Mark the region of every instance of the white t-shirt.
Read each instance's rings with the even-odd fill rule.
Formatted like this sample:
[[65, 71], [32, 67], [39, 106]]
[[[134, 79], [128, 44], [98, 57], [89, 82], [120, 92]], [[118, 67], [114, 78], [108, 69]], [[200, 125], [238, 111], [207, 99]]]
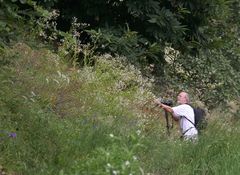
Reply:
[[[194, 136], [198, 134], [198, 132], [197, 130], [192, 123], [195, 123], [194, 112], [192, 107], [187, 104], [182, 104], [178, 106], [172, 108], [173, 110], [174, 115], [180, 119], [180, 124], [181, 132], [186, 134], [183, 135], [185, 136]], [[189, 121], [185, 118], [187, 118], [191, 121]]]

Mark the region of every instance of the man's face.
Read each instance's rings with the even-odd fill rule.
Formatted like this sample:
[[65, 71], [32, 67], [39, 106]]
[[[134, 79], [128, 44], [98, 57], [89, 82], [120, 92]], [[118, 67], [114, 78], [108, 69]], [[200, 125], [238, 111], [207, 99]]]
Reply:
[[184, 92], [183, 92], [179, 93], [179, 95], [177, 97], [177, 103], [179, 104], [183, 104], [187, 103], [187, 99], [186, 98], [187, 94]]

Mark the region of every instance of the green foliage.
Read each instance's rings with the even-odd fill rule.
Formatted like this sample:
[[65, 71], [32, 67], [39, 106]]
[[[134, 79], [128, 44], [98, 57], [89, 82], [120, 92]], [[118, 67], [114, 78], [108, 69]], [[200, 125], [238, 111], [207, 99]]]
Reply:
[[37, 3], [38, 4], [42, 6], [47, 9], [51, 9], [54, 5], [55, 3], [59, 1], [60, 0], [35, 0]]
[[[186, 88], [197, 93], [200, 99], [211, 107], [239, 97], [239, 52], [238, 45], [239, 31], [238, 19], [239, 1], [233, 1], [229, 2], [220, 0], [210, 1], [157, 1], [153, 0], [131, 1], [77, 1], [67, 5], [76, 5], [72, 10], [73, 14], [81, 14], [79, 25], [70, 13], [63, 12], [67, 19], [73, 20], [69, 32], [59, 32], [55, 21], [58, 17], [59, 11], [48, 12], [37, 4], [51, 5], [55, 2], [65, 5], [65, 1], [49, 1], [15, 0], [9, 1], [1, 0], [0, 32], [1, 36], [0, 59], [0, 129], [4, 131], [0, 133], [0, 173], [17, 174], [237, 174], [239, 170], [238, 161], [240, 157], [239, 152], [239, 104], [235, 105], [234, 110], [231, 115], [221, 112], [209, 116], [208, 126], [204, 131], [197, 143], [189, 143], [178, 140], [177, 126], [173, 128], [170, 137], [166, 135], [164, 119], [160, 112], [150, 113], [147, 109], [152, 107], [151, 101], [154, 97], [152, 91], [153, 79], [145, 78], [135, 64], [140, 63], [154, 62], [157, 69], [163, 65], [164, 74], [159, 81], [158, 92], [167, 86], [168, 90]], [[55, 43], [59, 36], [64, 38], [57, 45], [58, 53], [54, 54], [46, 45], [35, 43], [40, 34], [45, 43]], [[82, 43], [81, 38], [85, 30], [91, 35], [91, 43]], [[36, 38], [31, 39], [33, 48], [23, 42], [13, 43], [19, 40], [28, 40], [29, 32]], [[94, 19], [98, 24], [92, 28], [84, 23]], [[115, 56], [105, 54], [100, 56], [96, 55], [105, 51]], [[9, 137], [9, 133], [16, 133], [16, 137]], [[171, 53], [166, 51], [172, 47]], [[79, 63], [85, 67], [79, 68]], [[193, 50], [197, 48], [198, 54]]]
[[0, 13], [0, 34], [1, 36], [0, 41], [0, 45], [2, 46], [19, 40], [23, 40], [27, 38], [31, 38], [36, 37], [36, 32], [37, 34], [41, 33], [38, 28], [42, 27], [43, 22], [40, 23], [41, 19], [49, 19], [50, 13], [36, 4], [36, 2], [32, 0], [13, 0], [9, 1], [3, 0], [0, 3], [1, 12]]
[[[157, 40], [163, 40], [166, 42], [178, 43], [181, 41], [182, 37], [186, 30], [187, 29], [183, 26], [181, 24], [173, 14], [170, 10], [163, 8], [156, 14], [152, 15], [153, 14], [148, 15], [149, 20], [148, 20], [152, 27], [147, 28], [147, 32], [151, 33]], [[156, 28], [158, 28], [157, 32], [156, 29]], [[179, 42], [178, 40], [179, 38]]]
[[[88, 159], [84, 164], [80, 165], [76, 165], [76, 172], [79, 174], [93, 174], [91, 173], [98, 174], [138, 174], [142, 171], [143, 171], [140, 165], [140, 163], [136, 155], [137, 154], [137, 150], [141, 148], [140, 140], [138, 135], [133, 133], [132, 135], [128, 135], [128, 137], [118, 136], [112, 135], [114, 134], [109, 134], [108, 138], [109, 146], [104, 148], [99, 148], [91, 154], [91, 158]], [[126, 146], [127, 143], [131, 143], [127, 145]]]
[[[148, 99], [155, 97], [150, 90], [152, 86], [151, 80], [144, 78], [139, 70], [122, 57], [113, 58], [109, 54], [98, 57], [94, 66], [86, 66], [80, 69], [69, 67], [55, 54], [46, 49], [33, 49], [22, 43], [18, 43], [11, 48], [6, 47], [2, 50], [0, 79], [2, 83], [0, 90], [0, 115], [1, 119], [0, 128], [5, 131], [17, 133], [17, 138], [4, 137], [0, 145], [0, 164], [7, 173], [32, 174], [139, 174], [193, 174], [201, 174], [205, 173], [218, 174], [234, 174], [238, 169], [237, 159], [239, 159], [238, 148], [239, 144], [237, 138], [239, 134], [238, 123], [234, 124], [225, 119], [215, 119], [211, 116], [213, 121], [209, 121], [209, 126], [202, 134], [199, 141], [194, 144], [178, 140], [177, 127], [172, 131], [171, 137], [166, 136], [164, 119], [155, 117], [161, 113], [153, 115], [145, 113], [142, 109]], [[226, 159], [221, 159], [223, 154]]]
[[[22, 43], [19, 43], [11, 49], [4, 49], [2, 53], [3, 57], [1, 73], [1, 81], [5, 83], [1, 87], [0, 109], [1, 123], [0, 128], [7, 132], [17, 132], [17, 138], [7, 138], [1, 141], [1, 154], [0, 163], [6, 170], [26, 174], [31, 174], [82, 173], [89, 172], [90, 174], [120, 171], [125, 174], [129, 172], [139, 172], [139, 162], [132, 159], [136, 152], [137, 142], [136, 138], [132, 140], [135, 135], [136, 130], [144, 127], [138, 105], [145, 101], [144, 97], [148, 98], [153, 95], [147, 90], [151, 83], [145, 80], [137, 70], [132, 66], [124, 64], [118, 59], [114, 62], [104, 57], [100, 58], [94, 67], [86, 67], [81, 70], [77, 70], [69, 68], [59, 60], [57, 56], [44, 49], [37, 50], [33, 50], [28, 46]], [[120, 137], [123, 147], [118, 148], [119, 142], [116, 140], [110, 140], [109, 135], [117, 135], [121, 133]], [[104, 163], [101, 150], [109, 150], [112, 159], [106, 159]], [[102, 169], [97, 168], [103, 164], [107, 165]], [[109, 162], [113, 167], [107, 167]]]
[[[227, 120], [223, 119], [219, 119], [220, 116], [213, 116], [211, 114], [210, 118], [216, 118], [211, 121], [209, 126], [201, 136], [198, 142], [194, 144], [192, 143], [169, 140], [162, 140], [155, 136], [149, 137], [146, 139], [144, 144], [148, 150], [142, 154], [144, 159], [145, 167], [145, 171], [155, 174], [199, 174], [235, 174], [239, 169], [237, 161], [240, 155], [237, 150], [237, 146], [239, 143], [236, 138], [239, 133], [239, 127], [236, 125], [231, 125]], [[223, 123], [229, 123], [224, 125]], [[217, 115], [220, 113], [215, 113]], [[221, 116], [222, 118], [225, 116]]]
[[228, 100], [235, 99], [239, 94], [239, 73], [235, 71], [231, 65], [230, 61], [226, 59], [220, 51], [213, 51], [208, 54], [204, 53], [200, 54], [196, 62], [192, 57], [185, 56], [181, 56], [177, 58], [166, 67], [167, 74], [170, 76], [169, 79], [171, 79], [172, 83], [177, 85], [176, 89], [198, 89], [193, 93], [202, 101], [210, 108], [220, 105], [224, 105]]
[[[208, 49], [201, 49], [198, 55], [194, 56], [187, 54], [183, 54], [177, 50], [174, 50], [166, 52], [166, 57], [169, 63], [165, 68], [166, 75], [165, 80], [178, 87], [175, 89], [195, 89], [194, 92], [210, 109], [220, 105], [226, 105], [226, 102], [239, 98], [239, 68], [238, 63], [239, 57], [238, 40], [237, 42], [238, 32], [236, 32], [239, 27], [234, 10], [229, 4], [229, 9], [223, 12], [227, 14], [224, 18], [220, 17], [215, 18], [211, 26], [217, 29], [213, 32], [210, 27], [206, 28], [205, 32], [211, 32], [213, 35], [211, 41], [208, 42]], [[236, 2], [231, 2], [236, 5]], [[234, 7], [238, 9], [238, 6]]]
[[[182, 160], [185, 160], [181, 167], [177, 168], [174, 172], [182, 174], [193, 174], [191, 173], [198, 174], [235, 174], [239, 169], [237, 165], [237, 159], [239, 159], [239, 153], [235, 152], [237, 148], [236, 145], [240, 144], [236, 142], [237, 131], [236, 126], [223, 125], [222, 122], [227, 122], [223, 120], [218, 121], [214, 121], [209, 128], [209, 129], [205, 136], [201, 139], [199, 143], [193, 146], [191, 145], [186, 146], [183, 150], [186, 154], [183, 154]], [[187, 165], [191, 164], [191, 168]]]
[[[93, 2], [83, 1], [79, 2], [75, 1], [68, 3], [64, 1], [37, 1], [30, 0], [26, 1], [1, 1], [2, 15], [0, 22], [1, 45], [27, 36], [40, 38], [46, 43], [52, 43], [60, 56], [70, 61], [73, 66], [84, 65], [94, 65], [96, 61], [95, 55], [106, 53], [110, 54], [114, 56], [118, 55], [125, 56], [131, 64], [135, 64], [143, 70], [148, 69], [149, 63], [153, 63], [155, 67], [152, 72], [161, 76], [164, 80], [169, 79], [165, 82], [175, 82], [173, 72], [177, 73], [179, 77], [177, 82], [184, 83], [178, 86], [191, 87], [197, 89], [202, 96], [201, 99], [213, 107], [220, 102], [238, 96], [238, 75], [239, 52], [237, 39], [239, 36], [238, 27], [238, 13], [239, 3], [234, 1], [229, 2], [220, 0], [210, 1], [198, 1], [194, 2], [186, 1], [158, 1], [154, 0], [128, 1], [103, 1]], [[173, 64], [169, 71], [164, 58], [166, 55], [165, 50], [169, 46], [180, 52], [181, 57]], [[65, 20], [72, 24], [68, 32], [60, 32], [56, 27], [61, 25], [61, 20]], [[51, 7], [53, 4], [60, 9], [48, 11], [42, 8], [39, 4]], [[173, 66], [178, 64], [183, 65], [183, 70], [179, 75], [177, 68]], [[220, 60], [221, 66], [206, 67], [201, 65], [218, 65], [217, 60]], [[233, 78], [223, 83], [228, 75]], [[213, 76], [209, 77], [208, 72], [212, 72]], [[221, 99], [217, 94], [221, 93]], [[77, 19], [82, 22], [77, 23]], [[24, 32], [24, 36], [19, 35]], [[204, 69], [203, 73], [199, 72]], [[98, 7], [97, 11], [94, 7]], [[71, 12], [67, 10], [71, 8]], [[199, 78], [198, 74], [202, 74]]]
[[95, 44], [87, 44], [81, 43], [80, 38], [82, 36], [82, 32], [79, 32], [79, 28], [80, 29], [86, 28], [87, 24], [77, 22], [77, 18], [74, 17], [72, 23], [71, 29], [67, 32], [55, 32], [55, 34], [58, 33], [62, 38], [60, 41], [58, 49], [58, 54], [70, 62], [74, 67], [79, 66], [89, 66], [94, 64], [95, 60], [94, 56], [96, 47]]
[[137, 64], [137, 63], [141, 62], [141, 64], [142, 64], [147, 61], [147, 57], [158, 54], [158, 53], [162, 51], [160, 50], [154, 52], [151, 50], [147, 48], [148, 42], [146, 39], [140, 37], [137, 33], [138, 32], [130, 31], [128, 27], [127, 29], [123, 29], [123, 32], [118, 29], [104, 29], [100, 30], [100, 28], [98, 31], [92, 30], [88, 31], [89, 35], [90, 33], [93, 40], [97, 48], [95, 52], [104, 53], [102, 52], [109, 53], [112, 55], [117, 55], [126, 56], [129, 60], [129, 62]]
[[0, 26], [0, 33], [1, 37], [0, 39], [1, 45], [2, 45], [5, 40], [5, 42], [9, 40], [9, 37], [14, 35], [13, 31], [17, 28], [16, 24], [15, 23], [20, 17], [19, 15], [18, 17], [16, 10], [17, 12], [18, 6], [8, 1], [6, 2], [1, 1], [0, 4], [1, 11]]
[[[163, 51], [165, 46], [170, 43], [172, 47], [179, 50], [184, 53], [196, 54], [198, 50], [202, 47], [206, 48], [208, 43], [212, 39], [212, 35], [215, 30], [214, 28], [209, 27], [211, 24], [211, 20], [215, 20], [219, 16], [225, 16], [221, 14], [226, 12], [228, 6], [225, 2], [220, 0], [210, 1], [197, 1], [193, 2], [187, 1], [165, 1], [147, 0], [135, 1], [131, 0], [127, 1], [104, 1], [74, 1], [70, 3], [66, 1], [57, 2], [56, 5], [62, 13], [60, 24], [70, 24], [71, 17], [76, 17], [83, 23], [88, 23], [89, 25], [87, 29], [91, 34], [94, 44], [97, 44], [97, 51], [101, 51], [101, 53], [112, 52], [116, 54], [127, 56], [130, 60], [134, 60], [145, 63], [145, 61], [164, 64], [163, 55]], [[160, 46], [160, 51], [149, 54], [151, 45], [155, 43]], [[127, 30], [124, 29], [127, 23]], [[224, 9], [224, 11], [220, 11], [220, 9]], [[84, 41], [84, 38], [79, 39]]]

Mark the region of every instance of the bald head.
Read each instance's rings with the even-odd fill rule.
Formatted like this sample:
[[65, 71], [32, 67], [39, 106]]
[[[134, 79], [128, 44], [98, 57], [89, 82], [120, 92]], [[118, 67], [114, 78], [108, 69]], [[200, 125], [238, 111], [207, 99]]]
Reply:
[[187, 93], [183, 91], [179, 93], [177, 97], [177, 103], [182, 104], [188, 104], [190, 102], [188, 93]]

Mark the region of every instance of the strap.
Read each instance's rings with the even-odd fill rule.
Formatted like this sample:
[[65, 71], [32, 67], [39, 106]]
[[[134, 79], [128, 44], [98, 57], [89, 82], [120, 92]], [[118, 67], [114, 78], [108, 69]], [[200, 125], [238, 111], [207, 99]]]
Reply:
[[191, 120], [184, 116], [180, 116], [183, 117], [188, 120], [191, 124], [193, 124], [194, 127], [197, 127], [195, 125]]
[[191, 129], [195, 127], [191, 127], [188, 129], [183, 133], [182, 134], [183, 136]]
[[191, 127], [187, 129], [183, 134], [182, 132], [182, 136], [184, 136], [186, 132], [187, 133], [190, 129], [194, 128], [197, 129], [195, 125], [191, 120], [184, 116], [180, 116], [183, 117], [188, 120], [191, 124], [193, 124], [194, 127]]

